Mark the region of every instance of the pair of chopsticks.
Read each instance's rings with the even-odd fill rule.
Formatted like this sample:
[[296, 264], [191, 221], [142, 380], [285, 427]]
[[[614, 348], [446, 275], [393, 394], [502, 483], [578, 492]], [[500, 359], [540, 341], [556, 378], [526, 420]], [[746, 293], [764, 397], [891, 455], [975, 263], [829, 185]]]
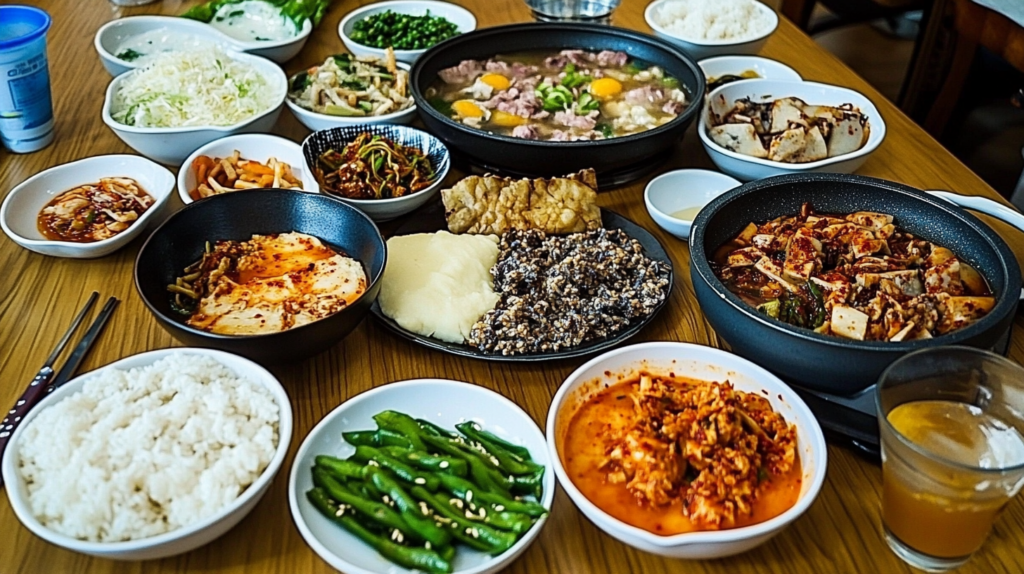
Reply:
[[[66, 383], [71, 379], [99, 336], [118, 303], [116, 297], [110, 297], [59, 371], [55, 371], [53, 366], [100, 295], [94, 291], [34, 378], [0, 424], [0, 459], [12, 435], [29, 411], [49, 393]], [[0, 476], [0, 488], [4, 485]]]

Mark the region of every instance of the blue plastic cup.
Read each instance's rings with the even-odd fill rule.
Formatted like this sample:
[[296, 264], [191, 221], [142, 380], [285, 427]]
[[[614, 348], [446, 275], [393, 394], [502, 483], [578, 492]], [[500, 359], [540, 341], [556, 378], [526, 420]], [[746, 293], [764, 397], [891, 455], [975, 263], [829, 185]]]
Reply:
[[52, 142], [54, 135], [54, 124], [51, 93], [46, 50], [46, 34], [51, 24], [51, 17], [44, 11], [35, 7], [15, 5], [0, 6], [0, 139], [6, 149], [18, 153], [28, 153], [44, 148]]

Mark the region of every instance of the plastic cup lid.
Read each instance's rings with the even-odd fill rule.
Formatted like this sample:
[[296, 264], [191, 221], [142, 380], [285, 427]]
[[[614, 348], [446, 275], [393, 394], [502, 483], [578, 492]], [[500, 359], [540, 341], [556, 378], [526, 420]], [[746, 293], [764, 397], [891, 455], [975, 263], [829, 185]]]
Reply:
[[51, 24], [51, 18], [47, 12], [35, 7], [16, 5], [2, 5], [0, 9], [0, 50], [5, 50], [16, 47], [34, 40], [46, 33]]

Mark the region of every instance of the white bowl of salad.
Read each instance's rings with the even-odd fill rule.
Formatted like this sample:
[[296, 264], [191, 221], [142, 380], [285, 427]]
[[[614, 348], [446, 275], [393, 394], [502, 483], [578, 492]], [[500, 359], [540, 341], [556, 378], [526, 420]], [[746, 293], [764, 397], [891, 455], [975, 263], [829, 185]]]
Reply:
[[239, 52], [228, 52], [214, 49], [161, 53], [146, 66], [114, 78], [108, 86], [102, 111], [103, 121], [128, 145], [144, 156], [164, 164], [178, 165], [196, 149], [212, 141], [229, 135], [269, 131], [276, 122], [283, 106], [287, 90], [287, 79], [279, 67], [267, 59]]
[[291, 77], [286, 105], [301, 123], [314, 132], [340, 126], [388, 124], [409, 124], [414, 119], [417, 107], [409, 86], [409, 64], [395, 62], [393, 69], [387, 65], [386, 60], [377, 60], [373, 57], [355, 58], [348, 54], [338, 54], [327, 58], [323, 63], [309, 68]]

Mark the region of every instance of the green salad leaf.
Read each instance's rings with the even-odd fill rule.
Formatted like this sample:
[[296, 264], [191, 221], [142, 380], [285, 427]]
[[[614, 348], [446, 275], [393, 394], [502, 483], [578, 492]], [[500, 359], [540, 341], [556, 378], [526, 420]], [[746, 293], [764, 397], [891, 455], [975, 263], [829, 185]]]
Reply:
[[[318, 25], [334, 0], [260, 0], [279, 8], [282, 14], [289, 18], [300, 28], [306, 19], [311, 20], [314, 27]], [[224, 6], [241, 2], [245, 0], [211, 0], [202, 4], [195, 6], [181, 16], [207, 23], [212, 20], [217, 12]]]

